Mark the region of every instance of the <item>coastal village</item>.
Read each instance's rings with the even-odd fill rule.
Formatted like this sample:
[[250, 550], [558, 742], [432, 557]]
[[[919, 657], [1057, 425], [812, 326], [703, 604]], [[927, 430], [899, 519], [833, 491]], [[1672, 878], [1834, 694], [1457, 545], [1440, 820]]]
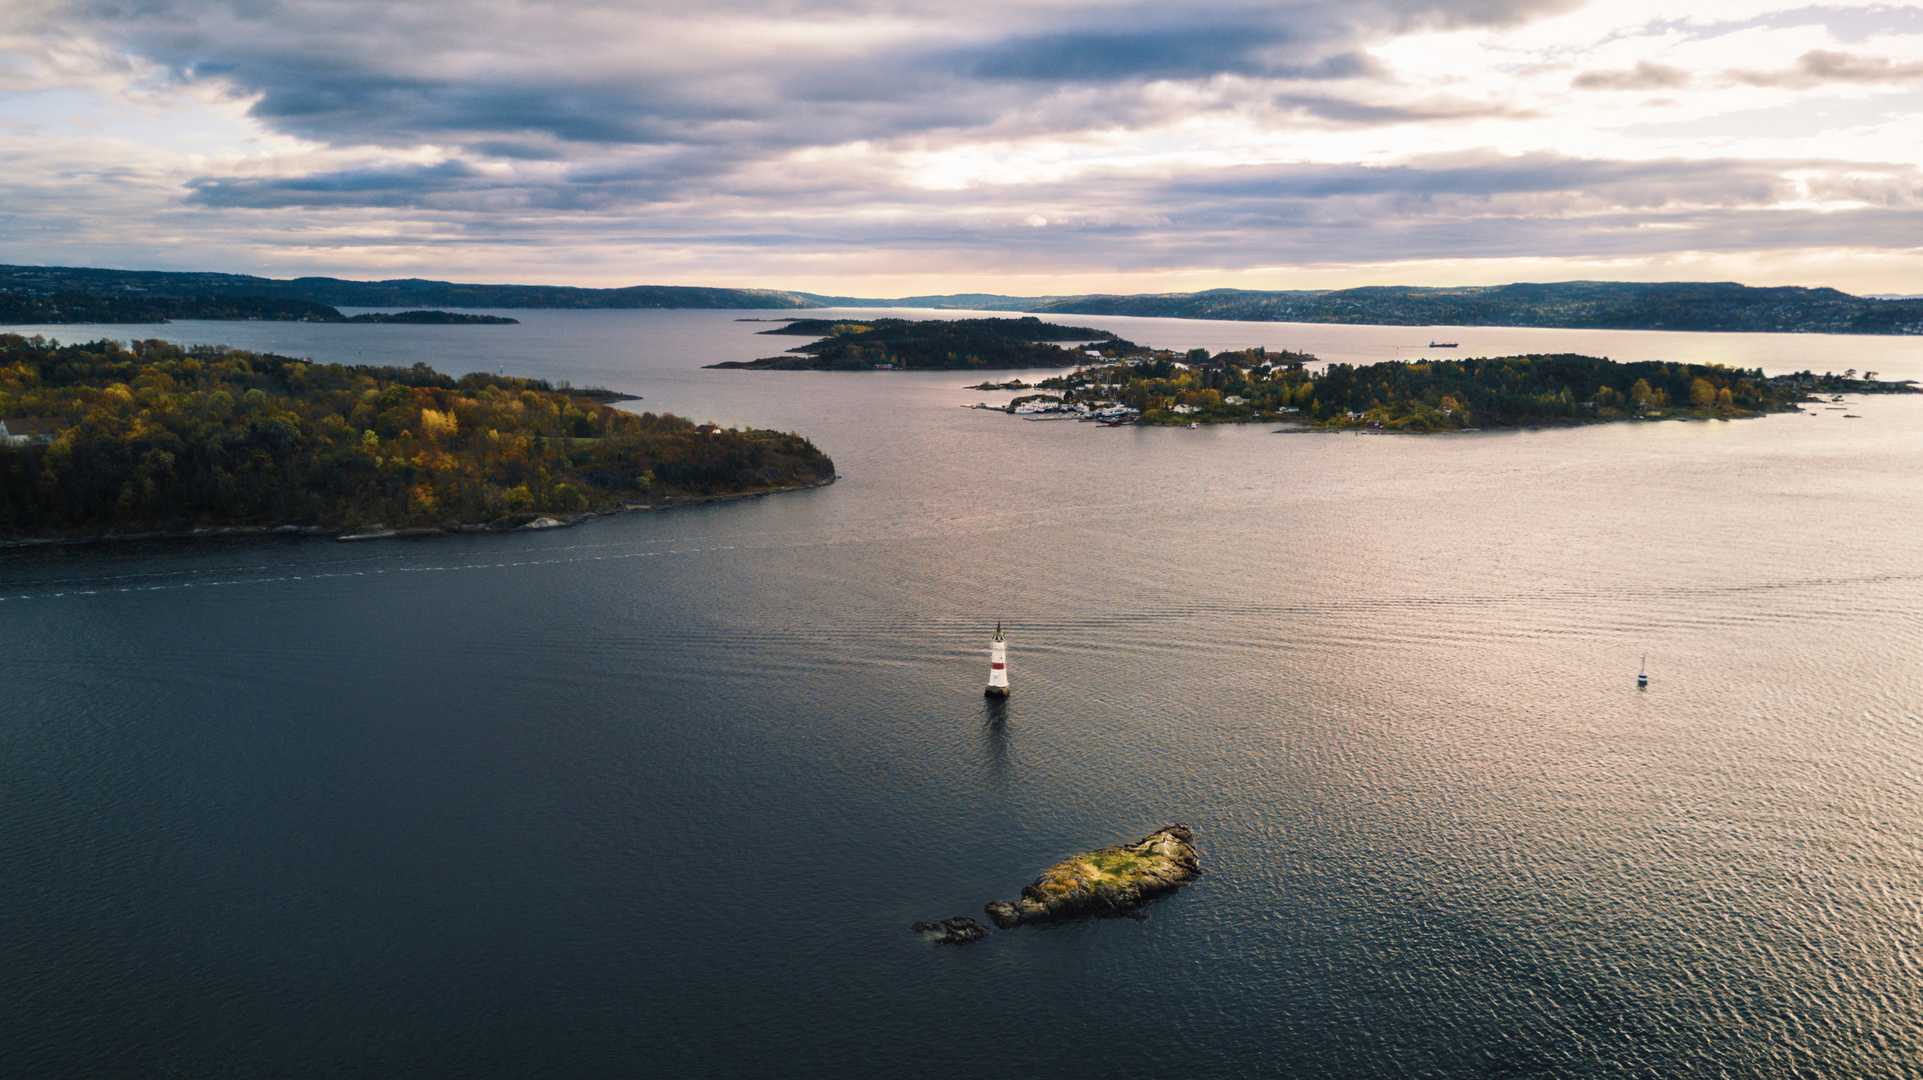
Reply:
[[[986, 382], [970, 388], [982, 390], [1034, 390], [1039, 392], [1017, 397], [999, 410], [1033, 420], [1076, 419], [1116, 426], [1133, 423], [1167, 424], [1282, 419], [1300, 412], [1292, 397], [1307, 379], [1306, 365], [1316, 360], [1310, 354], [1257, 348], [1211, 355], [1205, 348], [1181, 353], [1141, 349], [1123, 344], [1083, 350], [1088, 362], [1068, 374], [1031, 384], [1018, 379], [1003, 383]], [[997, 408], [983, 403], [973, 408]]]

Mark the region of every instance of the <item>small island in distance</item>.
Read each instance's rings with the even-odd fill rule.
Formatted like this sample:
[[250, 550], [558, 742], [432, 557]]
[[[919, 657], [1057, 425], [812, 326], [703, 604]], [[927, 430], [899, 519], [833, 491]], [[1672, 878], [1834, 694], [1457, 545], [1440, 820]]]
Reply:
[[424, 325], [519, 325], [519, 320], [514, 318], [474, 313], [454, 312], [438, 310], [409, 310], [389, 313], [377, 312], [363, 313], [345, 317], [342, 321], [352, 323], [409, 324]]
[[791, 349], [788, 355], [707, 365], [711, 368], [767, 370], [928, 370], [1054, 368], [1071, 366], [1088, 358], [1086, 350], [1061, 348], [1056, 342], [1096, 343], [1109, 354], [1140, 352], [1140, 347], [1102, 330], [1045, 323], [1033, 316], [1016, 319], [1006, 318], [909, 320], [889, 318], [864, 321], [796, 319], [761, 334], [815, 337], [819, 340]]
[[47, 540], [214, 529], [300, 528], [350, 533], [527, 527], [545, 514], [556, 524], [593, 514], [819, 486], [835, 480], [834, 462], [800, 434], [699, 425], [675, 415], [625, 412], [602, 403], [629, 395], [480, 373], [454, 378], [417, 363], [412, 368], [348, 366], [207, 346], [186, 348], [159, 340], [60, 345], [42, 338], [0, 335], [0, 539]]

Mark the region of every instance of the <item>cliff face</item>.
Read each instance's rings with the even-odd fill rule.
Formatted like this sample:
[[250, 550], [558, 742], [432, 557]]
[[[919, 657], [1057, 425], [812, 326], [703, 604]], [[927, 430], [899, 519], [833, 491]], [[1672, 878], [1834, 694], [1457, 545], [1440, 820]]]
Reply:
[[1175, 823], [1136, 842], [1076, 855], [1049, 868], [1024, 890], [1019, 901], [991, 901], [984, 909], [997, 928], [1008, 929], [1027, 923], [1043, 922], [1080, 915], [1123, 914], [1147, 900], [1173, 891], [1201, 874], [1192, 831]]

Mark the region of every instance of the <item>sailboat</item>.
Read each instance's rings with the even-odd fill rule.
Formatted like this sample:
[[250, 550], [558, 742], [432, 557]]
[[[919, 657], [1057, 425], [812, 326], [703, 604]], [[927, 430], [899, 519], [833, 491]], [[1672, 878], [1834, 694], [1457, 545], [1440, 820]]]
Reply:
[[1638, 688], [1646, 688], [1649, 680], [1646, 663], [1646, 654], [1642, 662], [1642, 666], [1638, 676], [1637, 682]]

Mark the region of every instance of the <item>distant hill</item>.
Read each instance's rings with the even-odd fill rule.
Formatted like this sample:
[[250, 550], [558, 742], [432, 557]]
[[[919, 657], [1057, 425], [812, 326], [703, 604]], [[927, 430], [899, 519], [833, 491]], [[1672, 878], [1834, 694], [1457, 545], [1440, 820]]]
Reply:
[[1219, 290], [1185, 294], [1067, 297], [1040, 303], [1027, 310], [1045, 314], [1104, 314], [1198, 319], [1423, 326], [1439, 325], [1707, 331], [1923, 334], [1923, 300], [1882, 300], [1853, 296], [1834, 289], [1793, 287], [1753, 288], [1734, 283], [1634, 283], [1577, 281], [1560, 283], [1448, 288], [1368, 287], [1344, 290], [1274, 292]]
[[798, 309], [824, 306], [795, 293], [777, 291], [643, 285], [616, 289], [600, 289], [559, 286], [465, 284], [419, 279], [356, 281], [325, 277], [278, 279], [233, 274], [0, 265], [0, 292], [46, 298], [62, 293], [82, 293], [100, 296], [251, 297], [299, 300], [334, 306], [360, 307], [563, 308], [619, 308]]
[[414, 310], [395, 313], [364, 313], [348, 317], [330, 305], [302, 299], [252, 296], [174, 296], [126, 293], [102, 294], [64, 291], [46, 297], [0, 291], [0, 325], [102, 323], [108, 324], [163, 323], [176, 319], [231, 321], [282, 321], [461, 325], [468, 324], [514, 324], [519, 320], [500, 316], [432, 310]]
[[1754, 288], [1735, 283], [1640, 283], [1577, 281], [1441, 288], [1392, 286], [1333, 290], [1262, 291], [1222, 289], [1191, 293], [1065, 296], [1024, 298], [986, 294], [954, 294], [878, 300], [799, 294], [836, 307], [914, 307], [1017, 311], [1042, 315], [1113, 315], [1215, 320], [1426, 326], [1438, 325], [1741, 332], [1875, 334], [1923, 334], [1923, 298], [1859, 297], [1828, 288], [1779, 287]]
[[291, 298], [244, 296], [213, 297], [205, 296], [109, 295], [64, 291], [46, 297], [0, 291], [0, 325], [82, 323], [164, 323], [171, 319], [254, 320], [322, 322], [344, 322], [344, 316], [329, 305]]
[[1046, 315], [1127, 315], [1194, 319], [1397, 325], [1442, 325], [1869, 334], [1923, 334], [1923, 299], [1854, 296], [1834, 289], [1793, 287], [1754, 288], [1727, 282], [1626, 283], [1589, 281], [1438, 288], [1393, 286], [1332, 290], [1259, 291], [1224, 289], [1192, 293], [1023, 297], [975, 293], [928, 295], [887, 299], [831, 296], [791, 291], [644, 285], [613, 289], [501, 284], [468, 284], [418, 279], [363, 281], [316, 277], [283, 280], [244, 275], [0, 265], [0, 292], [44, 299], [63, 293], [132, 297], [249, 297], [352, 307], [809, 309], [827, 307], [1003, 310]]

